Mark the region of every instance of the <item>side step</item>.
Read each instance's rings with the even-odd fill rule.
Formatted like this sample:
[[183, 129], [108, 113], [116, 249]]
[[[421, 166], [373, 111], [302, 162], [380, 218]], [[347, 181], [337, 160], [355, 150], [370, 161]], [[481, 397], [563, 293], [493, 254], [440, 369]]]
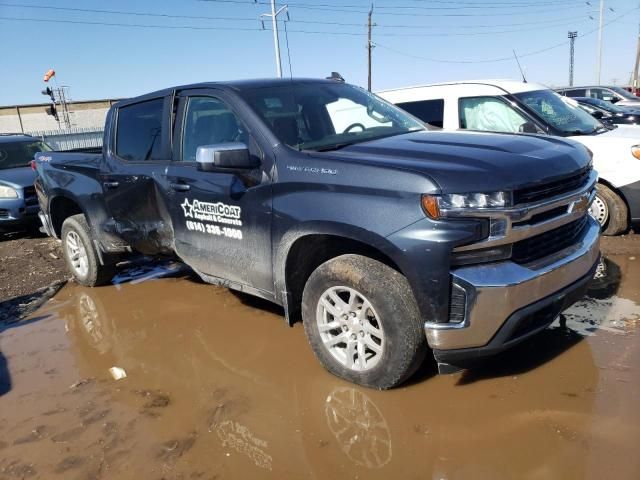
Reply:
[[438, 373], [441, 375], [445, 375], [457, 373], [465, 369], [451, 364], [439, 362], [437, 363], [438, 369]]

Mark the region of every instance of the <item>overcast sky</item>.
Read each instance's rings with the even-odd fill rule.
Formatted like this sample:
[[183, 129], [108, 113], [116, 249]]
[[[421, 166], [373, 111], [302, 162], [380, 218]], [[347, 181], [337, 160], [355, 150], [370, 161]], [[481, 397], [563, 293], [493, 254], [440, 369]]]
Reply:
[[[131, 0], [127, 1], [67, 0], [0, 0], [0, 105], [44, 103], [42, 75], [50, 68], [55, 68], [59, 85], [69, 85], [73, 100], [129, 97], [169, 86], [204, 81], [275, 76], [274, 44], [268, 21], [263, 32], [258, 16], [270, 10], [267, 0]], [[580, 36], [576, 41], [575, 84], [595, 83], [599, 1], [559, 0], [388, 0], [374, 2], [373, 55], [373, 90], [409, 85], [463, 79], [520, 77], [512, 51], [516, 51], [530, 81], [562, 86], [568, 82], [568, 30], [576, 30]], [[361, 0], [290, 0], [286, 35], [281, 22], [282, 63], [285, 74], [289, 76], [289, 57], [293, 76], [324, 77], [337, 70], [351, 83], [367, 85], [366, 38], [367, 11], [371, 3]], [[602, 83], [627, 83], [634, 64], [640, 17], [640, 0], [605, 0], [605, 18]], [[33, 6], [56, 8], [27, 8]]]

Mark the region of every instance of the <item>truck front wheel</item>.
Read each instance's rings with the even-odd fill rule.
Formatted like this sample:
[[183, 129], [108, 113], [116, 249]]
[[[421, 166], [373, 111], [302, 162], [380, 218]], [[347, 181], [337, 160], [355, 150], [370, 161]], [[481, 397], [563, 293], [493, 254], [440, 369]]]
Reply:
[[62, 226], [61, 232], [62, 248], [65, 261], [69, 270], [73, 275], [76, 281], [82, 285], [89, 286], [98, 286], [109, 282], [113, 277], [115, 273], [115, 265], [101, 265], [93, 244], [91, 240], [91, 233], [90, 228], [83, 213], [69, 217], [65, 220]]
[[367, 257], [349, 254], [334, 258], [319, 266], [310, 276], [304, 289], [302, 303], [303, 322], [307, 337], [316, 356], [328, 371], [339, 377], [361, 385], [381, 389], [393, 388], [406, 380], [416, 371], [424, 359], [428, 348], [418, 309], [407, 279], [400, 273], [385, 264]]

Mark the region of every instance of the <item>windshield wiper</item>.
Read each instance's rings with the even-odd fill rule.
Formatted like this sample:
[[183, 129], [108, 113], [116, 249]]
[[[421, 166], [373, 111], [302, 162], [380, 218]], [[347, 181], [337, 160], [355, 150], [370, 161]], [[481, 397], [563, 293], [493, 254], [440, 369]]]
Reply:
[[320, 147], [311, 149], [311, 150], [319, 152], [332, 151], [338, 150], [348, 146], [353, 145], [360, 142], [345, 142], [343, 143], [339, 143]]
[[587, 135], [595, 132], [595, 130], [591, 132], [586, 132], [582, 130], [573, 130], [569, 131], [565, 130], [564, 132], [567, 134], [572, 135]]

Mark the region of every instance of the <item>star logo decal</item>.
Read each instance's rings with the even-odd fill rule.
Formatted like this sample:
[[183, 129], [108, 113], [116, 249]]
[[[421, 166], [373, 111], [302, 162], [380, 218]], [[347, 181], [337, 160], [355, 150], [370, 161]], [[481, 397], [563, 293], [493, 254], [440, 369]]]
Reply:
[[189, 203], [188, 199], [185, 198], [184, 202], [181, 204], [182, 210], [183, 208], [185, 218], [193, 218], [193, 205]]

